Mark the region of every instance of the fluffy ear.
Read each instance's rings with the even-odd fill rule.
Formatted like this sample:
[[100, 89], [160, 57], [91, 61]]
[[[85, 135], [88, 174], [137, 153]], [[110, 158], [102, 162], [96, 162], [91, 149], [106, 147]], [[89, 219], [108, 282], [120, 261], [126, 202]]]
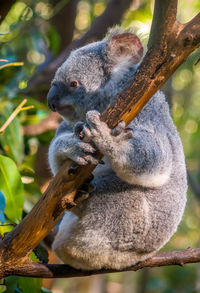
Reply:
[[115, 35], [110, 39], [108, 45], [107, 50], [108, 59], [115, 64], [118, 64], [125, 61], [129, 61], [133, 63], [133, 64], [137, 64], [140, 60], [143, 54], [143, 48], [142, 44], [140, 40], [135, 34], [129, 33], [123, 33], [121, 34]]

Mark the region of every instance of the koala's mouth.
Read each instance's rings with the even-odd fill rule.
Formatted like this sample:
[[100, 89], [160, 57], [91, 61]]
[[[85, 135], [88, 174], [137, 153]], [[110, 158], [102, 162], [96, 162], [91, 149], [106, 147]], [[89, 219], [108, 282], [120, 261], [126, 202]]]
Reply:
[[59, 107], [59, 105], [56, 110], [60, 115], [65, 117], [69, 117], [74, 115], [75, 111], [74, 107], [70, 105], [66, 105], [64, 106]]

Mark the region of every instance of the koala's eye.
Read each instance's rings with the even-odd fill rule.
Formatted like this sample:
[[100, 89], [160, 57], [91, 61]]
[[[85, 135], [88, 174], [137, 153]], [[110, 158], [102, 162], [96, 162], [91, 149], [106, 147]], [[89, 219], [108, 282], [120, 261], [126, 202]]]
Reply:
[[77, 88], [79, 86], [79, 82], [76, 80], [74, 80], [70, 82], [70, 87]]

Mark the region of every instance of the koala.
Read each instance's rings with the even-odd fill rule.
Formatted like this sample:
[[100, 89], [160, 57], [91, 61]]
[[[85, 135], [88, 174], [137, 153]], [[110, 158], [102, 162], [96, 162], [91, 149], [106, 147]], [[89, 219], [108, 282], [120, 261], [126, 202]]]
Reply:
[[[65, 213], [52, 247], [61, 260], [65, 263], [75, 268], [84, 270], [113, 269], [119, 270], [133, 265], [150, 257], [163, 247], [170, 238], [176, 231], [183, 215], [186, 202], [186, 196], [187, 186], [185, 160], [182, 144], [178, 133], [170, 115], [169, 107], [162, 92], [158, 91], [126, 129], [125, 123], [121, 121], [115, 129], [111, 129], [100, 119], [100, 115], [118, 94], [136, 70], [143, 53], [143, 48], [139, 38], [129, 30], [122, 30], [114, 27], [103, 40], [91, 43], [79, 49], [74, 50], [67, 59], [56, 72], [48, 96], [48, 104], [52, 111], [57, 111], [63, 118], [63, 122], [58, 128], [55, 136], [50, 145], [49, 152], [49, 164], [54, 175], [58, 172], [63, 163], [70, 159], [79, 165], [98, 164], [93, 173], [92, 185], [96, 188], [89, 193], [87, 198]], [[99, 164], [97, 152], [102, 153], [104, 164]], [[80, 132], [84, 135], [84, 139], [80, 136]]]

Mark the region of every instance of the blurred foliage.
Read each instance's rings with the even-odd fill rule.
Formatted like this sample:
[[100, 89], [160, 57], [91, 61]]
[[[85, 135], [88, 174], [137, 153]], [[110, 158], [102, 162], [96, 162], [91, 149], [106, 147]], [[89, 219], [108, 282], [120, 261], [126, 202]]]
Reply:
[[[32, 207], [36, 203], [45, 187], [38, 184], [38, 179], [35, 172], [35, 161], [39, 148], [48, 144], [53, 136], [53, 132], [49, 131], [35, 137], [23, 136], [23, 126], [37, 123], [43, 120], [49, 113], [47, 105], [34, 97], [26, 94], [28, 83], [34, 75], [41, 71], [57, 54], [59, 50], [60, 38], [56, 28], [51, 21], [59, 12], [69, 0], [61, 0], [54, 3], [50, 0], [17, 0], [12, 6], [8, 14], [0, 26], [0, 128], [24, 98], [28, 100], [26, 106], [34, 105], [34, 108], [25, 111], [21, 111], [18, 115], [0, 136], [0, 232], [1, 236], [10, 231]], [[123, 292], [154, 293], [159, 292], [176, 293], [200, 292], [200, 264], [179, 267], [167, 267], [143, 270], [136, 273], [131, 272], [101, 276], [61, 280], [55, 280], [53, 287], [53, 292], [97, 292], [118, 293]], [[175, 73], [164, 88], [170, 97], [172, 114], [183, 141], [188, 168], [196, 183], [200, 184], [200, 117], [199, 113], [200, 103], [200, 64], [194, 65], [200, 54], [200, 49], [191, 55], [188, 59]], [[178, 231], [163, 250], [183, 249], [189, 246], [200, 247], [199, 229], [200, 225], [200, 207], [199, 200], [189, 188], [188, 201], [185, 214]], [[133, 26], [146, 46], [152, 18], [153, 0], [135, 0], [124, 16], [121, 25], [124, 27]], [[102, 13], [106, 7], [108, 0], [81, 0], [78, 4], [75, 22], [74, 38], [78, 37], [84, 33], [92, 23], [94, 19]], [[0, 292], [34, 292], [51, 292], [42, 288], [42, 283], [40, 279], [16, 277], [5, 278], [0, 287]], [[178, 13], [178, 19], [182, 22], [186, 22], [200, 11], [200, 1], [184, 0], [179, 0]], [[47, 259], [47, 255], [43, 248], [37, 248], [31, 256], [35, 261]]]

